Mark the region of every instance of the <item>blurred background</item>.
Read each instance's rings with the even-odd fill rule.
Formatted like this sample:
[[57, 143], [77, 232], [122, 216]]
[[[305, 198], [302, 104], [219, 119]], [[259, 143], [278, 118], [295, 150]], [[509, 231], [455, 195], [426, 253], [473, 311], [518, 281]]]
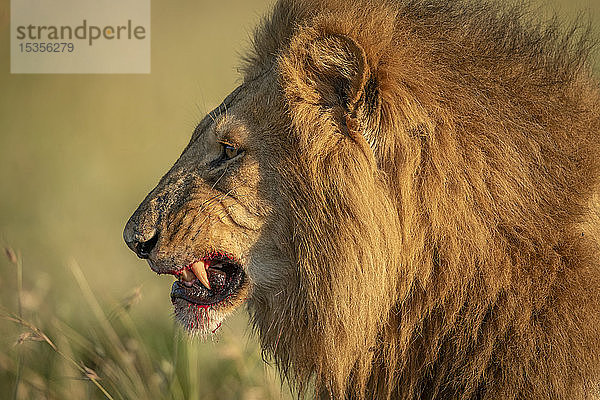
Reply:
[[[247, 316], [242, 309], [225, 323], [214, 338], [204, 343], [186, 338], [173, 323], [169, 298], [171, 278], [158, 277], [129, 251], [122, 240], [122, 230], [129, 216], [181, 153], [197, 123], [241, 81], [236, 69], [256, 22], [271, 6], [272, 0], [190, 1], [152, 0], [151, 44], [152, 48], [151, 75], [10, 75], [9, 44], [9, 0], [0, 0], [0, 245], [7, 251], [0, 259], [0, 398], [39, 399], [119, 398], [126, 399], [277, 399], [290, 397], [288, 387], [281, 384], [274, 369], [263, 362], [257, 342], [247, 326]], [[595, 28], [600, 20], [600, 0], [550, 0], [532, 3], [541, 16], [556, 13], [563, 19], [572, 19], [581, 11], [591, 13]]]

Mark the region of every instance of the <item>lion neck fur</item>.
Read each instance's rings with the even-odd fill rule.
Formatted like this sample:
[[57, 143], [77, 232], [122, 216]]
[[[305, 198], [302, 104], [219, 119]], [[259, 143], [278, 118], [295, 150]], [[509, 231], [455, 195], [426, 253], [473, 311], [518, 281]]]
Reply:
[[[597, 240], [580, 227], [588, 221], [592, 188], [598, 187], [600, 143], [599, 95], [584, 65], [589, 47], [585, 36], [559, 35], [559, 27], [525, 29], [526, 20], [516, 11], [499, 11], [496, 6], [432, 1], [351, 1], [280, 1], [255, 35], [254, 51], [245, 59], [246, 80], [275, 67], [287, 98], [295, 146], [302, 149], [281, 172], [288, 209], [285, 248], [293, 266], [275, 296], [258, 292], [249, 308], [264, 351], [302, 395], [312, 381], [324, 397], [427, 399], [587, 398], [600, 380], [600, 272]], [[331, 141], [332, 116], [315, 105], [292, 98], [285, 86], [305, 78], [296, 63], [288, 62], [302, 43], [328, 33], [346, 34], [362, 46], [378, 85], [377, 119], [362, 114], [365, 139], [374, 150], [370, 159], [350, 141]]]

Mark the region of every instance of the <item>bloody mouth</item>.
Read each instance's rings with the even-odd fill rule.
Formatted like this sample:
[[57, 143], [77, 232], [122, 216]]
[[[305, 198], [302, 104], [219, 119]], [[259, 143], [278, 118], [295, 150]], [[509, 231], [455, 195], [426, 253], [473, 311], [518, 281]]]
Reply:
[[177, 273], [179, 279], [173, 283], [171, 294], [171, 300], [174, 302], [181, 299], [201, 307], [216, 305], [239, 291], [243, 284], [245, 279], [245, 275], [241, 266], [231, 257], [220, 254], [215, 254], [197, 261], [191, 264]]

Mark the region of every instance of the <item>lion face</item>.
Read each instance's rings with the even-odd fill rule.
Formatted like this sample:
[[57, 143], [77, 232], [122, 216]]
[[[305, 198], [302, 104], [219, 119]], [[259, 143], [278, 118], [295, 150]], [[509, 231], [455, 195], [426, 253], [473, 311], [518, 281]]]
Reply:
[[368, 366], [381, 328], [398, 298], [400, 278], [412, 272], [400, 270], [400, 228], [393, 185], [381, 167], [389, 163], [390, 153], [378, 138], [382, 102], [379, 88], [386, 81], [371, 71], [365, 51], [354, 39], [342, 32], [325, 33], [312, 29], [294, 38], [277, 40], [282, 49], [264, 52], [271, 57], [263, 62], [249, 55], [244, 73], [244, 83], [198, 125], [181, 156], [134, 213], [124, 229], [124, 238], [130, 248], [157, 273], [176, 276], [171, 293], [176, 318], [188, 332], [203, 336], [215, 331], [226, 316], [245, 302], [254, 328], [259, 334], [264, 354], [273, 354], [283, 371], [293, 364], [299, 378], [323, 371], [342, 370], [330, 385], [341, 385], [357, 363]]
[[[269, 265], [277, 264], [277, 240], [267, 240], [261, 234], [266, 220], [275, 205], [269, 199], [275, 198], [278, 189], [272, 168], [285, 146], [280, 140], [281, 118], [273, 112], [273, 104], [280, 102], [273, 87], [273, 77], [265, 75], [239, 87], [228, 96], [221, 105], [204, 118], [194, 131], [191, 140], [178, 160], [136, 210], [125, 227], [124, 238], [128, 245], [139, 257], [147, 260], [152, 270], [160, 274], [170, 274], [177, 278], [172, 287], [171, 297], [176, 317], [189, 332], [205, 334], [218, 328], [223, 318], [246, 300], [251, 293], [254, 285], [265, 281]], [[259, 240], [270, 245], [254, 251]], [[268, 159], [273, 162], [261, 162]]]

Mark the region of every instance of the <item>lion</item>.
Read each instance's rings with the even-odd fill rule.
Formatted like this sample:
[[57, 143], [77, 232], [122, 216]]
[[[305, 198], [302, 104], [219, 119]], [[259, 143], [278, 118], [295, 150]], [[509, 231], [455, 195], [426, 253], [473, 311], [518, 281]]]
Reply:
[[123, 232], [126, 244], [156, 272], [176, 276], [170, 295], [177, 319], [190, 334], [209, 336], [233, 310], [245, 304], [266, 358], [272, 360], [300, 396], [345, 399], [589, 399], [597, 394], [600, 377], [600, 232], [598, 190], [600, 183], [600, 91], [588, 65], [592, 42], [586, 28], [563, 29], [558, 23], [539, 24], [525, 11], [484, 2], [429, 0], [279, 0], [255, 33], [251, 50], [242, 63], [243, 83], [198, 124], [185, 151], [132, 215]]

